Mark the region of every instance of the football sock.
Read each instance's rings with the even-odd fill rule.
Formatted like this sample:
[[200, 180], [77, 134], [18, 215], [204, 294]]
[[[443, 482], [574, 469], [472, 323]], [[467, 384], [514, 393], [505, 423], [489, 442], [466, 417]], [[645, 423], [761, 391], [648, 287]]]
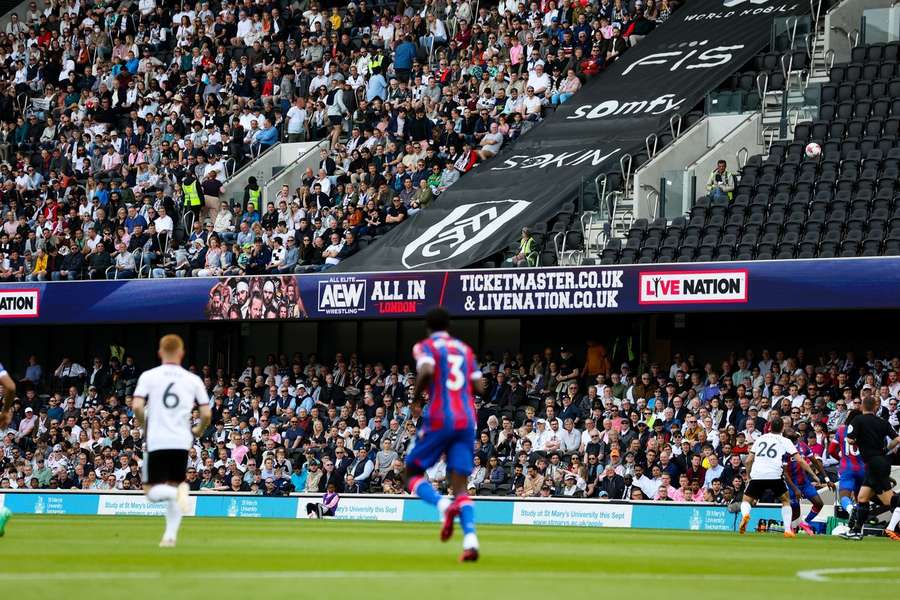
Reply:
[[164, 537], [168, 539], [176, 539], [182, 518], [182, 512], [176, 501], [173, 499], [168, 501], [167, 506], [166, 521], [166, 525]]
[[895, 531], [897, 526], [900, 521], [900, 507], [893, 509], [891, 518], [889, 524], [887, 528], [890, 531]]
[[479, 546], [478, 539], [475, 533], [465, 533], [463, 540], [463, 550], [478, 549]]
[[166, 501], [174, 501], [177, 496], [177, 488], [173, 486], [165, 484], [156, 484], [149, 489], [146, 496], [150, 502], [156, 503]]
[[742, 501], [740, 505], [741, 513], [744, 516], [749, 516], [751, 512], [751, 506], [749, 502], [743, 501]]
[[855, 524], [854, 531], [859, 532], [861, 531], [863, 526], [868, 519], [869, 515], [869, 502], [860, 502], [857, 507], [857, 516]]
[[852, 506], [853, 502], [852, 498], [848, 496], [841, 496], [840, 499], [840, 504], [843, 509], [848, 512], [850, 511]]
[[819, 514], [819, 510], [814, 505], [810, 510], [807, 516], [805, 517], [804, 521], [809, 524], [812, 524], [814, 520]]
[[423, 477], [420, 476], [410, 481], [410, 489], [420, 498], [424, 501], [436, 507], [441, 498], [441, 497], [434, 489], [430, 482], [429, 482]]
[[792, 525], [791, 527], [792, 517], [792, 509], [790, 505], [783, 505], [781, 508], [781, 513], [785, 531], [792, 531]]
[[458, 503], [460, 510], [460, 523], [464, 534], [475, 534], [475, 527], [474, 506], [472, 501], [468, 495], [458, 497]]
[[452, 503], [450, 499], [444, 496], [442, 496], [438, 502], [437, 507], [441, 518], [443, 518], [447, 510]]

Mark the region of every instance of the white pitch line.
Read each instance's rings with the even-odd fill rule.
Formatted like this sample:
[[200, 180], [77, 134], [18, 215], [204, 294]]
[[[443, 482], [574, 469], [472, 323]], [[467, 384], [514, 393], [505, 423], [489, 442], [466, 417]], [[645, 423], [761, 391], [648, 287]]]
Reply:
[[[453, 571], [302, 571], [171, 571], [164, 573], [152, 571], [116, 571], [63, 573], [35, 572], [0, 573], [0, 581], [31, 580], [35, 583], [46, 581], [98, 580], [109, 579], [131, 579], [136, 580], [189, 578], [193, 580], [233, 580], [258, 578], [277, 579], [344, 579], [355, 578], [378, 579], [392, 579], [412, 575], [440, 578], [458, 578], [460, 573]], [[517, 578], [558, 579], [562, 575], [592, 578], [645, 581], [650, 580], [696, 580], [699, 575], [706, 580], [735, 581], [762, 580], [794, 580], [789, 576], [752, 576], [736, 574], [678, 574], [579, 572], [563, 573], [556, 571], [539, 571], [515, 573], [493, 570], [473, 570], [466, 573], [467, 578], [475, 577], [494, 578], [501, 575], [512, 575]]]
[[[832, 575], [862, 573], [880, 573], [900, 570], [900, 567], [847, 567], [843, 568], [832, 568], [826, 569], [806, 570], [797, 572], [798, 577], [809, 581], [822, 582], [829, 582], [834, 581], [829, 577]], [[859, 581], [859, 579], [853, 579], [853, 581]]]
[[[458, 578], [460, 573], [453, 571], [353, 571], [342, 570], [332, 571], [299, 571], [177, 571], [173, 572], [141, 571], [108, 571], [64, 573], [42, 572], [32, 572], [0, 573], [0, 581], [18, 581], [29, 580], [35, 584], [52, 581], [85, 581], [115, 579], [142, 580], [179, 579], [206, 580], [238, 580], [259, 578], [292, 580], [301, 579], [327, 580], [360, 578], [369, 579], [395, 579], [410, 575], [425, 576], [433, 578]], [[576, 576], [580, 578], [646, 581], [654, 580], [665, 581], [680, 580], [693, 581], [700, 577], [708, 581], [795, 581], [793, 576], [765, 575], [755, 576], [736, 574], [673, 574], [639, 573], [581, 572], [562, 573], [557, 571], [538, 571], [515, 573], [493, 570], [471, 570], [466, 573], [465, 578], [495, 578], [502, 575], [513, 576], [517, 579], [557, 579], [562, 575]], [[859, 567], [810, 570], [797, 572], [796, 576], [805, 580], [817, 582], [844, 583], [875, 582], [890, 583], [898, 580], [866, 578], [854, 578], [845, 580], [831, 579], [830, 575], [861, 573], [880, 573], [900, 570], [900, 567]]]

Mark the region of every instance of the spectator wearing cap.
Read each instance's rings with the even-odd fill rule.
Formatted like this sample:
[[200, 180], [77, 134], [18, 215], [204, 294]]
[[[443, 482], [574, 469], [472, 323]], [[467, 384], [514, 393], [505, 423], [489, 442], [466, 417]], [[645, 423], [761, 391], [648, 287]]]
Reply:
[[305, 493], [318, 493], [319, 483], [322, 477], [321, 464], [317, 458], [313, 458], [308, 461], [306, 466], [307, 472], [305, 486], [302, 491]]
[[563, 497], [580, 498], [584, 496], [583, 490], [578, 488], [578, 479], [576, 475], [570, 473], [565, 475], [562, 488], [558, 495]]
[[764, 432], [766, 425], [766, 419], [765, 419], [759, 415], [760, 411], [756, 405], [750, 405], [747, 416], [743, 418], [742, 422], [738, 422], [738, 428], [747, 430], [751, 429], [746, 422], [751, 422], [753, 429], [759, 432]]
[[29, 436], [30, 436], [37, 423], [37, 418], [34, 414], [33, 410], [31, 406], [27, 406], [24, 410], [24, 417], [20, 420], [17, 431], [15, 435], [15, 440], [17, 443], [22, 441]]

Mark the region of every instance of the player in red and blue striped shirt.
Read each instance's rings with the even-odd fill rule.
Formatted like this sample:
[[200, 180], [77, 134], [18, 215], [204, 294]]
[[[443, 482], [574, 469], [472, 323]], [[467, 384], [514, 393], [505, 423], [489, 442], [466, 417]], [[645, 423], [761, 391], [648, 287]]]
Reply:
[[841, 508], [850, 513], [858, 492], [862, 486], [866, 475], [866, 468], [859, 454], [858, 448], [847, 439], [847, 426], [860, 412], [852, 409], [848, 414], [844, 425], [839, 426], [829, 446], [829, 454], [840, 461], [838, 469], [839, 479], [839, 495]]
[[[810, 535], [814, 535], [813, 522], [823, 507], [824, 503], [817, 489], [807, 474], [798, 462], [792, 458], [788, 458], [785, 470], [786, 480], [788, 487], [792, 512], [792, 526], [798, 527]], [[829, 487], [833, 486], [817, 456], [811, 450], [805, 441], [798, 439], [795, 444], [799, 455], [821, 474], [821, 478]], [[812, 505], [808, 514], [801, 522], [800, 517], [800, 498], [808, 499]]]
[[[474, 396], [482, 392], [482, 375], [470, 347], [447, 333], [449, 314], [439, 306], [425, 315], [429, 336], [414, 346], [413, 353], [417, 367], [417, 375], [413, 409], [416, 416], [420, 411], [420, 399], [427, 394], [428, 402], [423, 412], [416, 442], [405, 458], [410, 491], [416, 493], [424, 501], [437, 507], [443, 522], [441, 540], [446, 541], [452, 536], [454, 520], [458, 514], [464, 534], [462, 562], [478, 560], [478, 543], [475, 528], [473, 504], [467, 493], [467, 479], [473, 468], [473, 454], [477, 421]], [[426, 470], [435, 464], [445, 452], [447, 459], [447, 469], [454, 497], [453, 501], [439, 495], [424, 476]]]

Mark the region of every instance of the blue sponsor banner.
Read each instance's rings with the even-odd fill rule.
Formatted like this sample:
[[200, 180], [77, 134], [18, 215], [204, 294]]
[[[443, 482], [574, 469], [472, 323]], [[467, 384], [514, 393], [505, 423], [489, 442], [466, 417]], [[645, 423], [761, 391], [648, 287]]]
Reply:
[[394, 273], [285, 275], [238, 278], [195, 278], [154, 280], [55, 282], [24, 285], [0, 284], [0, 316], [6, 324], [47, 324], [70, 323], [76, 314], [80, 323], [153, 322], [193, 322], [209, 320], [280, 320], [417, 317], [436, 304], [443, 304], [457, 317], [523, 316], [561, 313], [575, 314], [900, 308], [900, 257], [859, 258], [566, 268], [435, 271]]
[[98, 515], [99, 496], [92, 494], [70, 493], [49, 493], [45, 494], [19, 493], [3, 494], [3, 505], [14, 513], [27, 514], [87, 515]]
[[[504, 525], [513, 523], [513, 516], [514, 502], [499, 500], [493, 501], [476, 499], [476, 518], [479, 523]], [[438, 512], [436, 508], [418, 499], [411, 499], [406, 501], [403, 516], [403, 521], [420, 522], [438, 522]]]
[[[702, 504], [686, 504], [632, 503], [552, 498], [546, 499], [515, 500], [474, 498], [478, 523], [502, 525], [540, 525], [712, 531], [736, 531], [740, 514], [729, 512], [725, 507]], [[19, 514], [96, 515], [111, 515], [124, 514], [135, 516], [159, 515], [161, 505], [149, 504], [141, 494], [101, 494], [62, 492], [51, 493], [13, 492], [0, 495], [0, 504]], [[306, 518], [305, 503], [319, 501], [321, 496], [311, 495], [274, 498], [260, 496], [199, 494], [194, 497], [195, 509], [191, 515], [203, 517], [278, 518], [285, 519]], [[338, 513], [338, 519], [404, 522], [438, 522], [438, 510], [417, 498], [379, 495], [366, 496], [349, 496], [342, 498]], [[753, 508], [750, 528], [755, 530], [759, 520], [781, 520], [780, 508], [768, 506]]]
[[[740, 521], [740, 513], [732, 513], [726, 507], [698, 504], [694, 506], [683, 504], [640, 504], [633, 505], [631, 527], [643, 529], [664, 529], [706, 531], [736, 531]], [[781, 521], [780, 508], [756, 507], [751, 514], [751, 529], [755, 529], [759, 519], [774, 519]]]
[[196, 496], [195, 516], [222, 517], [280, 518], [297, 518], [298, 499], [295, 497], [275, 498], [256, 496]]

